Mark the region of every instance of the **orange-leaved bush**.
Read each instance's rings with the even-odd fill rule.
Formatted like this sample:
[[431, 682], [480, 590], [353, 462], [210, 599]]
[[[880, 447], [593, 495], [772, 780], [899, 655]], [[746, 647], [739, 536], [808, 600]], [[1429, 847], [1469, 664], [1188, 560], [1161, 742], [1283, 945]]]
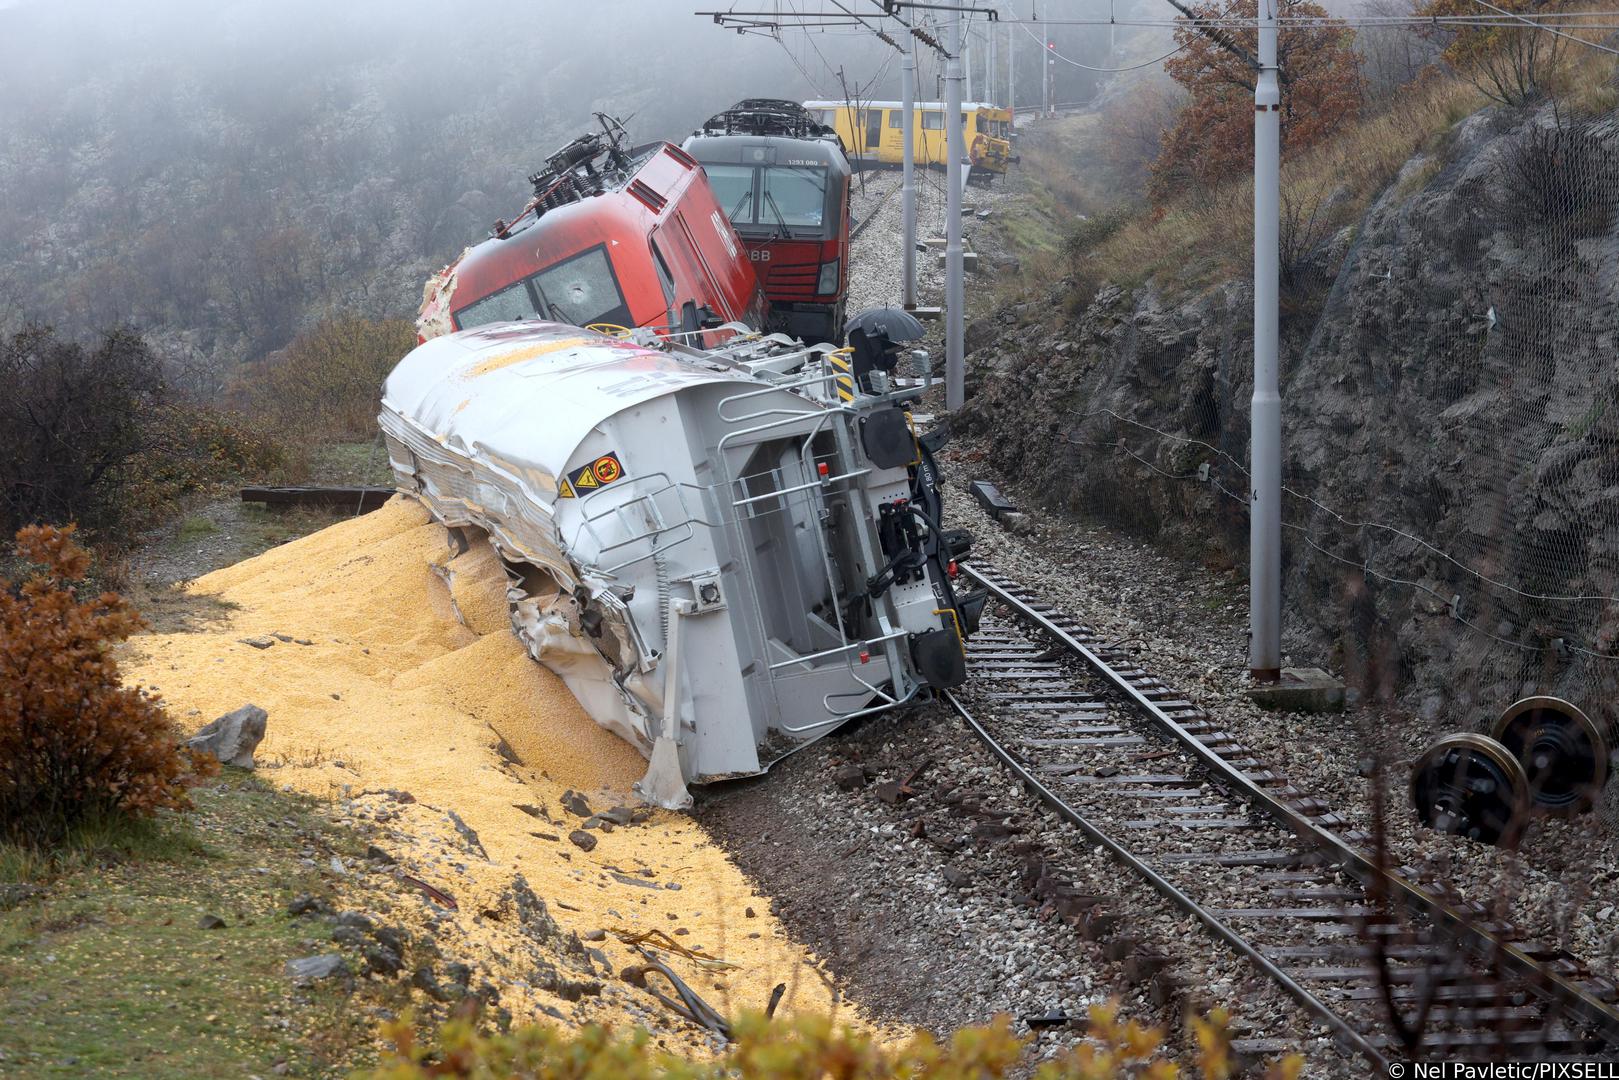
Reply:
[[194, 776], [211, 771], [212, 758], [197, 758], [180, 745], [180, 736], [153, 694], [123, 685], [112, 648], [143, 625], [139, 616], [122, 597], [112, 592], [81, 600], [74, 588], [90, 571], [90, 556], [74, 542], [73, 527], [28, 526], [16, 533], [16, 554], [31, 567], [21, 584], [0, 580], [0, 839], [47, 845], [90, 816], [115, 813], [142, 816], [188, 806], [187, 785]]
[[[1149, 193], [1154, 205], [1162, 207], [1181, 193], [1203, 189], [1251, 174], [1253, 160], [1254, 92], [1257, 75], [1246, 60], [1188, 25], [1175, 31], [1181, 51], [1165, 63], [1166, 72], [1190, 93], [1190, 101], [1163, 135], [1159, 155], [1151, 169]], [[1317, 24], [1291, 25], [1278, 41], [1281, 82], [1281, 138], [1284, 152], [1304, 149], [1331, 137], [1358, 116], [1363, 96], [1353, 30]], [[1204, 19], [1256, 19], [1257, 0], [1215, 0], [1193, 6], [1194, 13]], [[1254, 55], [1257, 51], [1257, 32], [1251, 27], [1227, 27], [1218, 32]], [[1287, 6], [1286, 17], [1292, 20], [1325, 19], [1328, 13], [1315, 3], [1305, 0]]]
[[[695, 1062], [654, 1048], [644, 1027], [622, 1034], [594, 1023], [573, 1031], [542, 1024], [521, 1024], [504, 1033], [480, 1032], [475, 1011], [463, 1009], [442, 1026], [433, 1045], [419, 1043], [410, 1015], [384, 1026], [384, 1041], [391, 1045], [378, 1069], [356, 1074], [357, 1080], [426, 1080], [431, 1077], [483, 1080], [821, 1080], [1001, 1080], [1026, 1065], [1027, 1042], [1015, 1036], [1005, 1015], [985, 1025], [963, 1027], [943, 1043], [920, 1031], [902, 1046], [882, 1045], [870, 1035], [822, 1016], [806, 1015], [772, 1020], [759, 1013], [745, 1013], [732, 1024], [732, 1043], [719, 1057]], [[1120, 1018], [1116, 1002], [1090, 1006], [1086, 1031], [1090, 1040], [1041, 1063], [1033, 1073], [1035, 1080], [1173, 1080], [1180, 1070], [1161, 1056], [1164, 1031]], [[1196, 1042], [1196, 1076], [1206, 1080], [1228, 1080], [1235, 1073], [1225, 1011], [1217, 1009], [1192, 1023]], [[1299, 1055], [1289, 1055], [1268, 1065], [1263, 1080], [1297, 1080], [1303, 1063]]]

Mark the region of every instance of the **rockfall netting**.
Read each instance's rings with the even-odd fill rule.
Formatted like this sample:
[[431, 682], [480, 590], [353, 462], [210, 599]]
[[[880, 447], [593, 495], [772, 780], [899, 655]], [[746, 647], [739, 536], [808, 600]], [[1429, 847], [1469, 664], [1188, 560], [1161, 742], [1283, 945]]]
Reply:
[[[1619, 685], [1619, 113], [1578, 113], [1557, 100], [1477, 111], [1409, 161], [1362, 215], [1326, 229], [1335, 192], [1311, 195], [1283, 178], [1284, 648], [1290, 662], [1342, 669], [1356, 693], [1400, 702], [1426, 722], [1405, 744], [1460, 730], [1485, 730], [1516, 699], [1545, 694], [1570, 699], [1613, 736]], [[1166, 299], [1151, 284], [1132, 291], [1105, 286], [1081, 318], [1078, 350], [1101, 360], [1082, 372], [1060, 432], [1078, 469], [1070, 499], [1075, 505], [1246, 568], [1248, 407], [1251, 388], [1251, 291], [1229, 283], [1189, 298]]]

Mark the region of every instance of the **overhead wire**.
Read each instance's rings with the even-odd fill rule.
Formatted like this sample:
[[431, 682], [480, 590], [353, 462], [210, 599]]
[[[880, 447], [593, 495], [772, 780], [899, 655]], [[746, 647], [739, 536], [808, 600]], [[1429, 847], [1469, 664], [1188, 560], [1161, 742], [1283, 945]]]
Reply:
[[1518, 22], [1550, 32], [1556, 36], [1580, 43], [1599, 51], [1619, 56], [1619, 50], [1596, 42], [1592, 42], [1566, 33], [1559, 29], [1554, 25], [1541, 25], [1491, 4], [1486, 0], [1473, 0], [1484, 7], [1512, 18]]
[[[1182, 44], [1159, 57], [1142, 63], [1122, 67], [1110, 68], [1096, 67], [1071, 59], [1053, 48], [1046, 48], [1047, 55], [1057, 58], [1077, 68], [1098, 73], [1121, 73], [1133, 71], [1157, 65], [1184, 50], [1187, 46]], [[1027, 35], [1037, 43], [1045, 45], [1045, 41], [1025, 24], [1019, 24]]]

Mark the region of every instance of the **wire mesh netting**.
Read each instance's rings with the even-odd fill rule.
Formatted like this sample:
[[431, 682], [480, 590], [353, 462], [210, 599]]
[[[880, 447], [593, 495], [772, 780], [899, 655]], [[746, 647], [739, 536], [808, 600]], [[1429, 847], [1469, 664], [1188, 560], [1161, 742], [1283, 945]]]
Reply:
[[[1567, 698], [1613, 735], [1619, 677], [1619, 113], [1573, 109], [1556, 98], [1477, 111], [1408, 162], [1363, 212], [1344, 224], [1329, 211], [1344, 194], [1283, 178], [1284, 648], [1293, 662], [1339, 667], [1360, 695], [1398, 702], [1427, 723], [1408, 742], [1458, 730], [1487, 730], [1513, 701], [1536, 694]], [[1189, 301], [1135, 296], [1120, 360], [1102, 370], [1065, 432], [1080, 468], [1076, 497], [1116, 521], [1245, 554], [1252, 295], [1245, 285], [1228, 283]]]

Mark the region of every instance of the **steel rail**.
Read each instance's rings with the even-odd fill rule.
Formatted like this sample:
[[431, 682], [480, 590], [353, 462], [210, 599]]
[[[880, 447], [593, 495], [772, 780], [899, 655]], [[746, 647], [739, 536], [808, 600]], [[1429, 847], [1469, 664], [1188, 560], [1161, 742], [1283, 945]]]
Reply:
[[900, 190], [902, 185], [897, 185], [880, 196], [875, 206], [870, 209], [852, 228], [850, 234], [850, 243], [857, 239], [871, 221], [876, 218], [888, 201], [896, 192]]
[[1011, 590], [1023, 587], [1001, 576], [992, 566], [962, 562], [960, 570], [1091, 667], [1152, 722], [1221, 781], [1315, 849], [1320, 850], [1370, 890], [1382, 884], [1388, 897], [1402, 909], [1418, 912], [1486, 962], [1497, 964], [1523, 979], [1526, 986], [1574, 1018], [1592, 1026], [1610, 1045], [1619, 1046], [1619, 1011], [1542, 963], [1396, 872], [1381, 867], [1366, 854], [1271, 793], [1244, 770], [1232, 765], [1151, 700], [1094, 650]]
[[1099, 829], [1020, 763], [985, 729], [953, 692], [946, 690], [942, 696], [983, 744], [1025, 787], [1060, 817], [1076, 826], [1113, 858], [1137, 874], [1180, 909], [1198, 920], [1214, 935], [1254, 964], [1308, 1011], [1328, 1025], [1342, 1039], [1384, 1072], [1391, 1061], [1354, 1027], [1262, 953], [1242, 935]]

